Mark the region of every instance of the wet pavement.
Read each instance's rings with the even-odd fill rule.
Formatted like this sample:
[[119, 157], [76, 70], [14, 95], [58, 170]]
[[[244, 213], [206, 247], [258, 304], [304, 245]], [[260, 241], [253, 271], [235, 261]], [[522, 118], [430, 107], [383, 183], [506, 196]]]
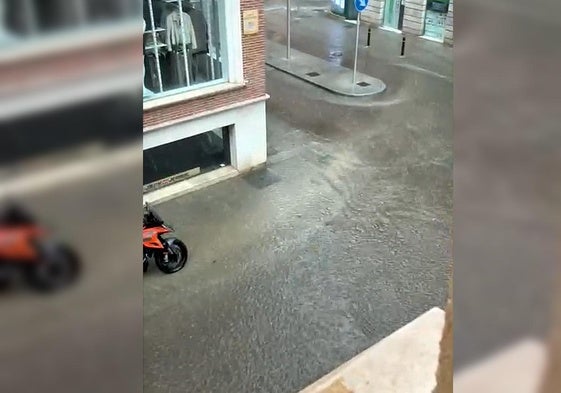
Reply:
[[[428, 58], [415, 61], [378, 53], [360, 67], [362, 72], [384, 79], [389, 89], [377, 97], [355, 98], [336, 96], [271, 68], [267, 68], [267, 90], [271, 97], [267, 105], [269, 158], [267, 167], [156, 206], [160, 214], [174, 225], [178, 234], [190, 246], [190, 262], [182, 272], [165, 277], [154, 267], [144, 276], [144, 392], [295, 392], [434, 306], [443, 307], [446, 297], [448, 267], [451, 259], [452, 170], [452, 85], [446, 64], [430, 68], [436, 53], [450, 65], [453, 51], [438, 44], [423, 41], [418, 46], [429, 45]], [[341, 62], [352, 60], [352, 46], [326, 45], [331, 38], [345, 43], [354, 34], [343, 22], [321, 13], [306, 19], [311, 33], [294, 28], [293, 47], [321, 57], [333, 50], [342, 50]], [[282, 10], [266, 11], [269, 39], [282, 39]], [[379, 41], [387, 35], [375, 35]], [[323, 34], [332, 30], [333, 37]]]

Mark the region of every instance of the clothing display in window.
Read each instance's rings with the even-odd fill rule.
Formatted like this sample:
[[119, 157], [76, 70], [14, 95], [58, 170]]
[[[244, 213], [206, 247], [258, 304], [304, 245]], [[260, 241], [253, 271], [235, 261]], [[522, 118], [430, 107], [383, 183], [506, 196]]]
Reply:
[[162, 27], [166, 30], [166, 42], [168, 51], [170, 52], [175, 48], [185, 45], [189, 45], [194, 50], [196, 50], [197, 44], [196, 36], [190, 16], [186, 13], [178, 10], [174, 10], [166, 16], [165, 23]]
[[[221, 49], [221, 39], [218, 33], [220, 30], [220, 23], [219, 16], [217, 12], [212, 12], [207, 18], [210, 25], [210, 29], [212, 30], [211, 40], [211, 44], [214, 48]], [[220, 3], [215, 0], [204, 0], [210, 2], [210, 6], [214, 9], [220, 6]]]
[[195, 8], [190, 4], [189, 4], [186, 11], [191, 18], [198, 46], [192, 50], [192, 66], [194, 76], [196, 80], [211, 80], [210, 69], [210, 59], [208, 55], [209, 51], [209, 43], [208, 26], [203, 12]]
[[[143, 71], [143, 96], [153, 94], [153, 92], [147, 88], [146, 87], [145, 81], [146, 75], [146, 67], [144, 64]], [[143, 28], [144, 32], [146, 29], [146, 23], [144, 20]]]
[[225, 35], [220, 32], [221, 18], [225, 17], [225, 6], [223, 1], [207, 0], [180, 1], [176, 0], [144, 0], [144, 19], [147, 27], [144, 36], [144, 48], [146, 72], [145, 79], [147, 89], [155, 93], [151, 95], [145, 90], [144, 98], [149, 99], [176, 90], [188, 88], [192, 86], [222, 79], [226, 75], [219, 44]]
[[195, 8], [191, 5], [189, 5], [186, 11], [190, 17], [193, 27], [194, 31], [194, 35], [196, 39], [197, 45], [193, 47], [193, 53], [196, 54], [202, 52], [208, 52], [208, 26], [204, 16], [203, 12]]
[[160, 91], [159, 87], [158, 68], [156, 63], [160, 60], [154, 53], [147, 53], [144, 60], [145, 74], [144, 80], [145, 84], [143, 96], [151, 95], [149, 94]]
[[[185, 60], [182, 52], [178, 51], [174, 51], [169, 54], [170, 63], [169, 82], [170, 86], [174, 88], [182, 87], [187, 85], [187, 75], [186, 70], [190, 71], [189, 72], [189, 78], [191, 82], [193, 80], [192, 65], [189, 60], [187, 63], [187, 70], [185, 67]], [[187, 55], [189, 59], [190, 53], [188, 50]]]

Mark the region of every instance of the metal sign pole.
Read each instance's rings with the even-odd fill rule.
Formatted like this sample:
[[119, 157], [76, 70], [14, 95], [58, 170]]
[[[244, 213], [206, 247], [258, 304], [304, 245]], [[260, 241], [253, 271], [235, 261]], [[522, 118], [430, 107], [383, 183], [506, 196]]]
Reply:
[[355, 54], [354, 64], [353, 75], [353, 86], [357, 85], [356, 84], [357, 63], [358, 53], [359, 39], [360, 21], [360, 17], [361, 13], [359, 12], [357, 16], [357, 26], [356, 33]]
[[291, 0], [287, 0], [287, 59], [291, 59]]

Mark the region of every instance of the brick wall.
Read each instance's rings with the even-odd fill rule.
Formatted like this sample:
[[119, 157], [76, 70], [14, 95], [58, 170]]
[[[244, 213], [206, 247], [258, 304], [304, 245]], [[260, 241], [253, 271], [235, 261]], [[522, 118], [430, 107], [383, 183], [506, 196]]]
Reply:
[[241, 11], [259, 9], [259, 34], [242, 36], [243, 62], [244, 79], [246, 80], [246, 86], [235, 90], [173, 104], [169, 106], [155, 108], [144, 112], [144, 128], [151, 128], [165, 122], [179, 121], [183, 118], [191, 117], [203, 112], [215, 110], [238, 102], [256, 99], [265, 95], [265, 30], [264, 7], [263, 0], [241, 0]]

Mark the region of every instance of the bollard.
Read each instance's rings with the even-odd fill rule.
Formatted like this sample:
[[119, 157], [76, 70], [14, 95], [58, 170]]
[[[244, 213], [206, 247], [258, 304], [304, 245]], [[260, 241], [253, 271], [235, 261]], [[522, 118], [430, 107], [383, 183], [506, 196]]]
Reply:
[[399, 56], [404, 57], [405, 55], [405, 45], [406, 37], [404, 36], [402, 37], [401, 50], [401, 55]]
[[369, 26], [367, 36], [367, 42], [366, 47], [370, 47], [371, 39], [371, 29]]

